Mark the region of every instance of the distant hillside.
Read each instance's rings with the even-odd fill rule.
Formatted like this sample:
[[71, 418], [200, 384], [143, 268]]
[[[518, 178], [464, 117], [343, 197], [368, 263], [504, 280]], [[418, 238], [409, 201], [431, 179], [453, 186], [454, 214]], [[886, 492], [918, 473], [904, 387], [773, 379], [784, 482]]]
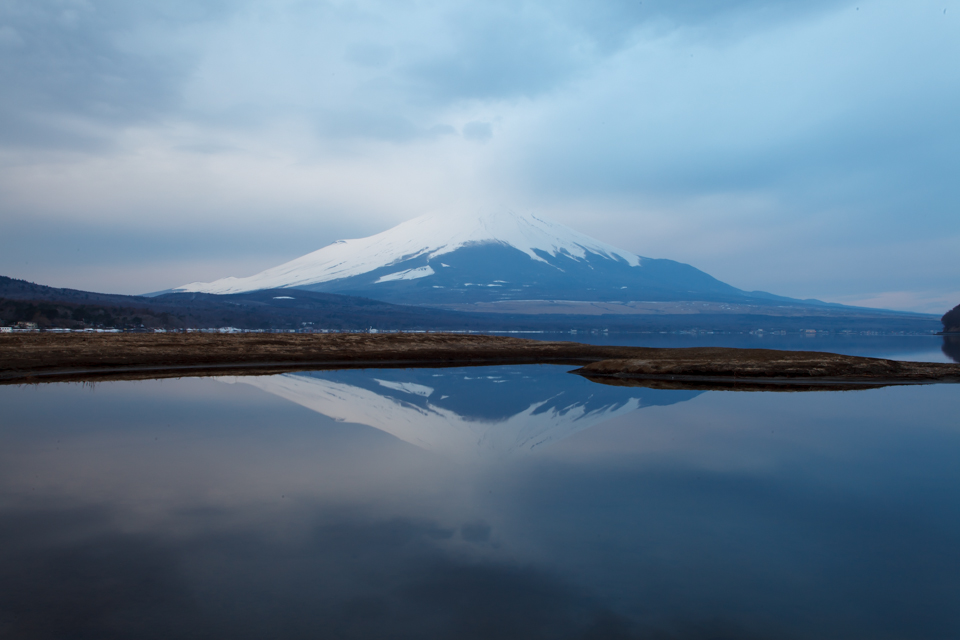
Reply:
[[224, 295], [181, 293], [152, 297], [114, 295], [50, 287], [0, 276], [0, 317], [6, 324], [21, 321], [36, 322], [42, 327], [80, 328], [98, 326], [124, 328], [138, 327], [175, 329], [231, 326], [244, 329], [295, 329], [309, 327], [335, 330], [380, 329], [425, 329], [440, 325], [479, 329], [490, 326], [491, 322], [481, 317], [473, 319], [467, 314], [430, 310], [391, 304], [353, 296], [288, 290], [264, 290], [246, 294]]
[[45, 286], [23, 280], [0, 276], [0, 298], [10, 300], [53, 301], [69, 303], [88, 304], [98, 303], [107, 304], [128, 304], [144, 303], [149, 300], [143, 297], [96, 293], [85, 291]]
[[670, 305], [644, 313], [617, 313], [614, 305], [598, 305], [586, 310], [574, 304], [541, 309], [541, 313], [510, 311], [504, 312], [453, 310], [392, 304], [367, 298], [294, 289], [275, 289], [225, 295], [198, 293], [172, 293], [151, 297], [116, 295], [50, 287], [0, 276], [0, 324], [35, 322], [43, 328], [88, 328], [93, 327], [185, 329], [232, 326], [242, 329], [284, 330], [310, 328], [332, 330], [396, 330], [549, 331], [672, 332], [682, 330], [745, 332], [756, 330], [797, 332], [805, 330], [932, 333], [940, 328], [935, 316], [833, 306], [787, 307], [703, 304], [682, 313]]

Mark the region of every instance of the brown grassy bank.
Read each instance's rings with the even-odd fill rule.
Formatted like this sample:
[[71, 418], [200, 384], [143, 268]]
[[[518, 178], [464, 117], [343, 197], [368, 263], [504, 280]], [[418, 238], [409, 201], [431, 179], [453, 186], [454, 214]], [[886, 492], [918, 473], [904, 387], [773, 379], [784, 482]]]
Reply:
[[872, 386], [894, 384], [960, 381], [960, 365], [912, 363], [822, 353], [718, 348], [661, 349], [588, 345], [570, 342], [547, 342], [499, 336], [433, 333], [425, 334], [71, 334], [24, 333], [0, 335], [0, 383], [14, 384], [45, 381], [131, 379], [209, 375], [250, 375], [302, 370], [365, 367], [426, 367], [550, 363], [583, 367], [576, 372], [599, 381], [636, 384], [687, 385], [758, 381], [762, 384], [839, 384]]
[[937, 382], [960, 382], [960, 364], [906, 362], [819, 352], [753, 349], [695, 348], [691, 349], [656, 349], [645, 355], [622, 358], [607, 359], [584, 366], [575, 372], [598, 382], [623, 386], [641, 386], [661, 388], [735, 388], [743, 390], [788, 386], [795, 389], [818, 390], [824, 388], [865, 388], [895, 384], [917, 384]]
[[545, 342], [497, 336], [432, 333], [362, 334], [73, 334], [22, 333], [0, 336], [0, 381], [91, 379], [100, 376], [136, 378], [165, 376], [258, 373], [311, 369], [360, 367], [449, 366], [512, 363], [558, 363], [581, 365], [607, 358], [635, 354], [635, 350], [558, 342]]

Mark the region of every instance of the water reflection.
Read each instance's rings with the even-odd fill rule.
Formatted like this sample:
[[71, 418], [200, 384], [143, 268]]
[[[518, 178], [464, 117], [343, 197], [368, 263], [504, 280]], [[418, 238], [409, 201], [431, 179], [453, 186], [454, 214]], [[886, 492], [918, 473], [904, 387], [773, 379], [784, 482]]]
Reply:
[[55, 513], [4, 510], [0, 523], [8, 531], [0, 555], [1, 621], [14, 638], [109, 637], [176, 638], [576, 638], [628, 629], [628, 620], [594, 597], [541, 566], [484, 560], [455, 537], [456, 531], [427, 520], [398, 518], [376, 521], [349, 514], [318, 514], [300, 529], [280, 539], [266, 531], [226, 527], [213, 531], [154, 531], [132, 535], [117, 527], [117, 515], [104, 510], [74, 509]]
[[644, 407], [669, 405], [694, 398], [702, 392], [647, 389], [616, 390], [586, 383], [567, 373], [570, 367], [546, 366], [317, 372], [251, 377], [220, 377], [221, 382], [253, 386], [334, 419], [373, 427], [423, 449], [449, 455], [529, 453], [595, 425]]
[[[960, 590], [960, 426], [960, 395], [952, 385], [813, 394], [671, 393], [594, 385], [557, 367], [345, 372], [275, 378], [281, 389], [318, 388], [355, 398], [323, 400], [327, 414], [248, 384], [199, 379], [26, 387], [0, 389], [0, 637], [31, 638], [263, 638], [944, 638], [960, 636], [955, 597]], [[387, 416], [450, 415], [453, 427], [478, 437], [431, 440], [433, 430], [397, 429], [403, 440], [376, 426], [345, 422], [347, 409], [374, 422]], [[382, 409], [349, 408], [356, 402], [368, 402]], [[479, 452], [481, 464], [463, 464]], [[505, 423], [519, 428], [507, 438]]]
[[960, 335], [944, 335], [943, 337], [942, 352], [956, 363], [960, 363]]

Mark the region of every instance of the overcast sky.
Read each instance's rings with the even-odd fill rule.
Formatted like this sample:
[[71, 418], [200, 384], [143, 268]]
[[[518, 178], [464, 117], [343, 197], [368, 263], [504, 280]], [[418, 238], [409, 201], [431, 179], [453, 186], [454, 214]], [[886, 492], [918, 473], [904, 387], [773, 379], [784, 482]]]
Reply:
[[431, 1], [0, 0], [0, 273], [46, 284], [120, 293], [142, 293], [196, 281], [251, 274], [343, 238], [366, 236], [423, 213], [475, 211], [500, 206], [536, 213], [641, 255], [685, 261], [737, 287], [798, 297], [942, 313], [960, 301], [960, 0], [839, 1], [825, 0], [657, 0]]

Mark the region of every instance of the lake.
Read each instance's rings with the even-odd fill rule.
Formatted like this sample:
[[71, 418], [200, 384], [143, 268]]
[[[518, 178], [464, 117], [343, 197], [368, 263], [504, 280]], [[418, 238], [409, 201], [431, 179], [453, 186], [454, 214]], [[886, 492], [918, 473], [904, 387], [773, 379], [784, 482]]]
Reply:
[[[568, 373], [572, 367], [540, 365], [434, 369], [327, 371], [266, 376], [0, 387], [0, 637], [33, 638], [954, 638], [960, 631], [960, 386], [940, 385], [813, 393], [650, 390], [600, 385]], [[812, 338], [767, 337], [761, 345], [947, 362], [954, 346], [935, 336]], [[632, 342], [659, 346], [751, 346], [729, 342], [755, 337], [648, 336]]]

